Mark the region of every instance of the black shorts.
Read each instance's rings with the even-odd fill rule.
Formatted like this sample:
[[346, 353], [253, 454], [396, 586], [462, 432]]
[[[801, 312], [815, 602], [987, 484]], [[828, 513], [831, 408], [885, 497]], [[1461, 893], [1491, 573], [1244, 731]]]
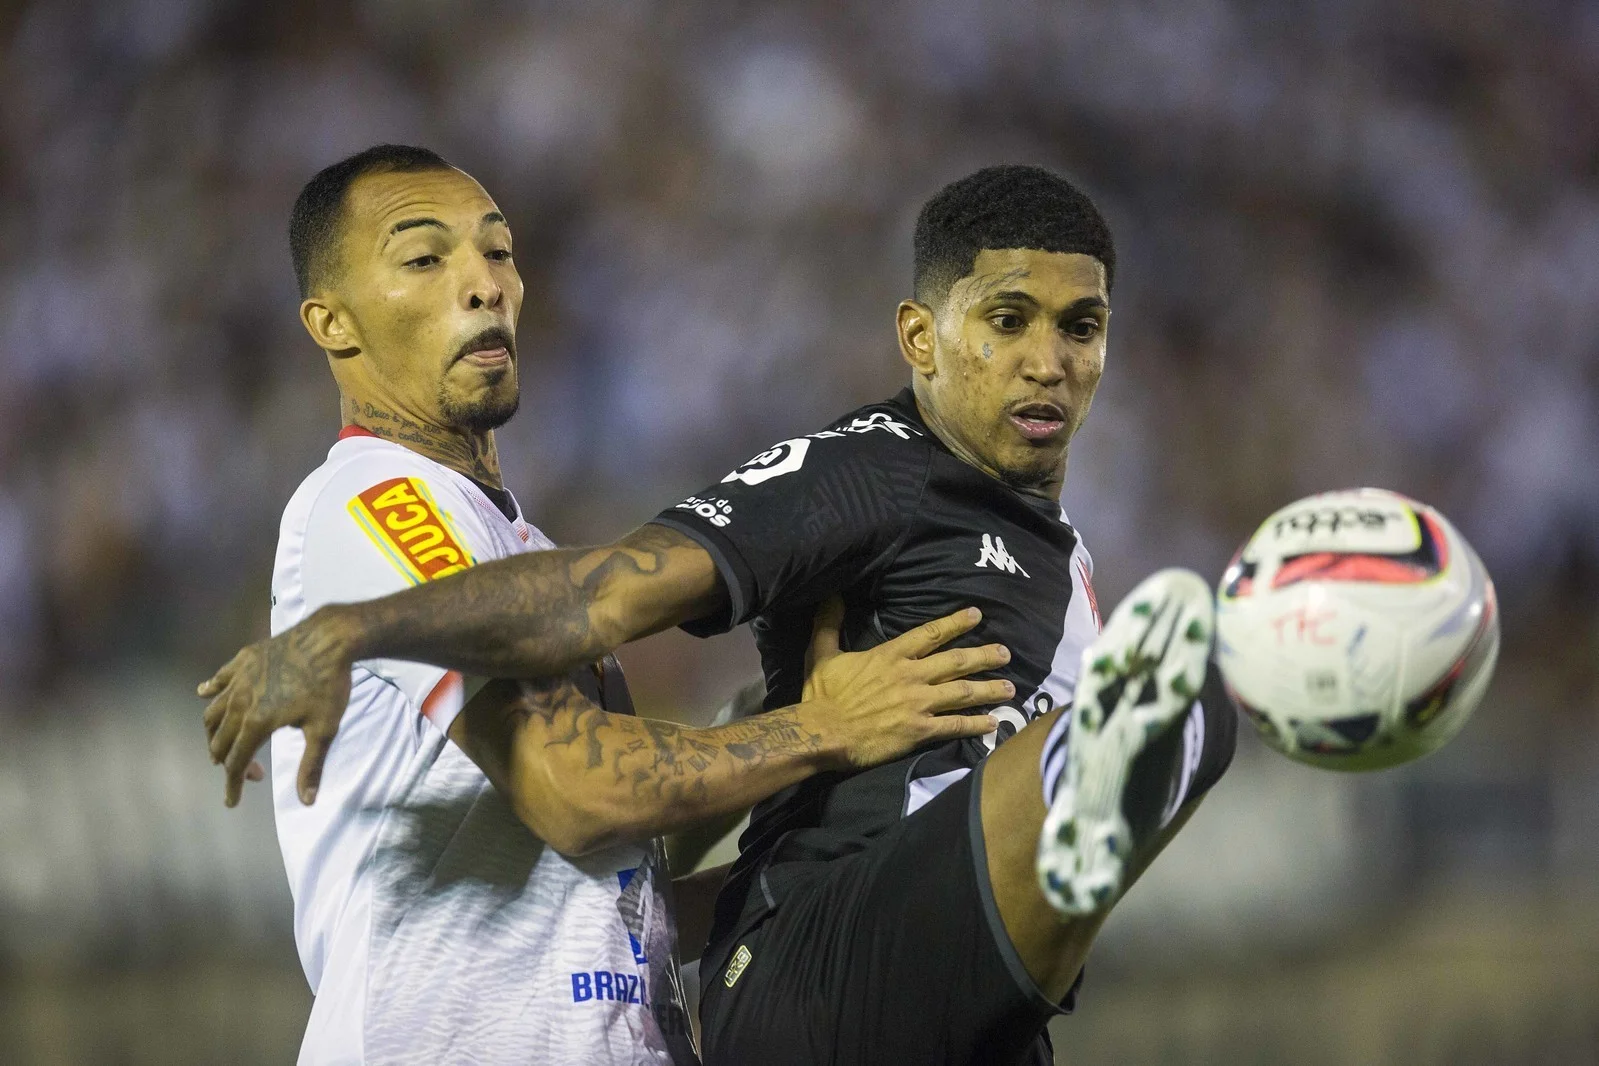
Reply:
[[703, 973], [701, 1010], [706, 1066], [917, 1066], [921, 1064], [1047, 1066], [1054, 1061], [1045, 1026], [1052, 1017], [1069, 1009], [1076, 989], [1061, 1006], [1046, 999], [1027, 973], [1001, 922], [989, 884], [978, 805], [978, 768], [859, 852], [800, 873], [785, 868], [785, 891], [762, 920], [715, 954], [717, 968]]

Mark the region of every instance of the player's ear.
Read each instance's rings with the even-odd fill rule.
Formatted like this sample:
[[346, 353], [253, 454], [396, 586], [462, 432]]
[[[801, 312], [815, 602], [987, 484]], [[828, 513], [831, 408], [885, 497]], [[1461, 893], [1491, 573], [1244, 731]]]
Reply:
[[359, 351], [361, 346], [349, 316], [337, 300], [323, 295], [317, 295], [305, 299], [300, 306], [301, 321], [315, 343], [334, 357], [353, 355]]
[[913, 369], [924, 376], [931, 376], [934, 370], [934, 312], [929, 306], [914, 300], [904, 300], [897, 307], [897, 333], [902, 356]]

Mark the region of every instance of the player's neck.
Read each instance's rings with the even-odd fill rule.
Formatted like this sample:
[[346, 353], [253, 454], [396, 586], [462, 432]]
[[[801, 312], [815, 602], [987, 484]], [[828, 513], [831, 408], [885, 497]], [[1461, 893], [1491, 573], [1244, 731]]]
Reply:
[[380, 438], [399, 444], [478, 482], [497, 489], [504, 488], [493, 431], [469, 432], [432, 424], [386, 401], [368, 401], [345, 396], [341, 402], [341, 414], [344, 426], [356, 425]]
[[1045, 480], [1037, 482], [1024, 482], [999, 470], [984, 460], [941, 420], [919, 394], [915, 396], [918, 412], [923, 422], [944, 445], [957, 458], [1018, 492], [1039, 497], [1058, 503], [1062, 494], [1067, 464], [1065, 455]]

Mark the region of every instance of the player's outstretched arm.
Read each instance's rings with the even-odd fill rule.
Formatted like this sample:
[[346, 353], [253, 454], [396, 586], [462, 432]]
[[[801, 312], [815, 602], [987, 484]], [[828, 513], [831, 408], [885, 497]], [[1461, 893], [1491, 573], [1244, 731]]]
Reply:
[[979, 612], [969, 609], [932, 622], [867, 652], [841, 653], [838, 644], [839, 610], [820, 616], [813, 644], [813, 667], [800, 704], [723, 726], [701, 729], [606, 712], [587, 698], [572, 680], [496, 681], [485, 687], [452, 723], [450, 735], [508, 798], [521, 820], [560, 852], [573, 854], [670, 833], [703, 820], [738, 811], [817, 772], [873, 765], [899, 756], [929, 741], [983, 735], [997, 727], [992, 716], [950, 713], [1005, 701], [1014, 693], [1009, 681], [972, 681], [966, 676], [1002, 665], [1010, 656], [1002, 645], [936, 651], [977, 624]]
[[197, 691], [211, 701], [204, 716], [212, 759], [226, 767], [226, 804], [236, 805], [246, 771], [256, 751], [277, 727], [298, 726], [307, 736], [299, 777], [301, 801], [313, 803], [324, 760], [348, 701], [351, 665], [363, 659], [384, 658], [428, 662], [482, 677], [555, 677], [600, 657], [626, 642], [714, 612], [728, 596], [714, 562], [705, 549], [683, 533], [649, 523], [614, 544], [602, 548], [551, 550], [485, 563], [446, 578], [375, 600], [325, 606], [286, 632], [244, 648]]

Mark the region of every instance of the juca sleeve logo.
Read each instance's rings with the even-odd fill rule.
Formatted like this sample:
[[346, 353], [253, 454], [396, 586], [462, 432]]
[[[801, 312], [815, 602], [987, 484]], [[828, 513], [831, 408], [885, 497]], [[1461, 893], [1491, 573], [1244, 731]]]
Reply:
[[464, 548], [421, 481], [406, 476], [380, 482], [349, 500], [348, 510], [370, 539], [414, 585], [464, 570], [475, 561]]

